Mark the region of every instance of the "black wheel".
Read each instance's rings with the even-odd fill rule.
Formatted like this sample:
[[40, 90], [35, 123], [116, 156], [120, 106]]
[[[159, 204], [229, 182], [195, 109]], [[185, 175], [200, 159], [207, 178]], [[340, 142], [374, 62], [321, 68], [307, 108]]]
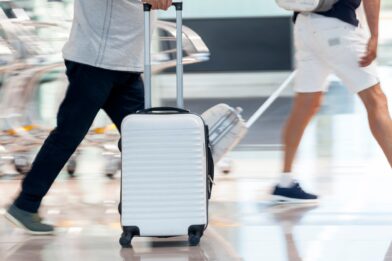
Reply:
[[27, 157], [23, 156], [16, 156], [14, 160], [14, 165], [17, 172], [22, 175], [26, 175], [29, 172], [31, 168], [31, 164], [29, 162]]
[[131, 233], [124, 232], [121, 236], [119, 242], [122, 247], [126, 248], [130, 248], [131, 246], [132, 238], [133, 240], [133, 235]]
[[199, 236], [195, 234], [190, 234], [192, 235], [189, 235], [188, 241], [190, 246], [198, 246], [200, 242], [200, 238], [201, 240], [200, 236]]
[[25, 175], [29, 172], [31, 168], [30, 165], [22, 166], [20, 166], [16, 165], [15, 168], [19, 174], [24, 175]]
[[198, 246], [200, 242], [202, 236], [205, 229], [205, 225], [193, 225], [189, 227], [188, 232], [188, 242], [190, 246]]
[[140, 236], [140, 231], [138, 227], [132, 226], [124, 226], [123, 228], [123, 232], [121, 236], [119, 241], [120, 245], [124, 248], [130, 248], [132, 247], [131, 243], [134, 236]]
[[115, 176], [118, 170], [121, 169], [121, 159], [116, 157], [115, 155], [111, 155], [107, 156], [107, 157], [105, 169], [105, 172], [104, 172], [107, 178], [113, 179]]
[[75, 175], [76, 167], [77, 163], [76, 165], [76, 160], [74, 159], [70, 159], [68, 163], [67, 164], [67, 173], [68, 173], [70, 177], [74, 177]]
[[111, 178], [109, 179], [114, 179], [115, 174], [111, 173], [106, 173], [106, 177]]
[[75, 177], [75, 171], [73, 170], [67, 170], [68, 175], [72, 178]]

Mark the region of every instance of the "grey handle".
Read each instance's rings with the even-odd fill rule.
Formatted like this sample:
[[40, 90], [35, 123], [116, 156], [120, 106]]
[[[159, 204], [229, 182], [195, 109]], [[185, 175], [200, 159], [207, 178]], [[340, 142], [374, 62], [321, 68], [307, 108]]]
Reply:
[[[176, 31], [177, 53], [176, 78], [177, 76], [177, 108], [184, 108], [183, 77], [183, 51], [182, 28], [182, 18], [183, 2], [177, 2], [172, 4], [176, 9]], [[145, 70], [144, 74], [145, 88], [145, 108], [151, 108], [152, 104], [152, 93], [151, 80], [152, 76], [151, 67], [151, 17], [150, 13], [152, 8], [150, 4], [143, 4], [144, 8], [145, 32]]]
[[146, 109], [136, 112], [139, 113], [143, 114], [148, 113], [156, 113], [160, 112], [171, 113], [175, 112], [178, 113], [184, 113], [188, 114], [191, 113], [187, 110], [179, 108], [169, 107], [155, 107], [153, 108]]

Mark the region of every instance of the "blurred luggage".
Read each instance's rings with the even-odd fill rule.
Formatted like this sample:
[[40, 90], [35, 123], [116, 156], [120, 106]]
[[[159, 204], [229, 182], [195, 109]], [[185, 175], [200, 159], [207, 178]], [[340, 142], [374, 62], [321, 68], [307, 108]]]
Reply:
[[249, 129], [264, 113], [269, 107], [291, 83], [296, 75], [294, 71], [279, 88], [267, 99], [251, 117], [246, 123], [241, 115], [242, 109], [238, 108], [236, 109], [226, 104], [219, 104], [211, 108], [201, 115], [208, 126], [210, 131], [210, 141], [214, 162], [217, 163], [223, 158], [223, 156], [237, 146], [246, 135]]
[[232, 150], [243, 138], [246, 134], [248, 130], [246, 123], [242, 118], [240, 109], [235, 109], [226, 104], [219, 104], [204, 112], [202, 116], [209, 127], [210, 137], [210, 143], [212, 148], [214, 161], [219, 162], [224, 155], [228, 152]]

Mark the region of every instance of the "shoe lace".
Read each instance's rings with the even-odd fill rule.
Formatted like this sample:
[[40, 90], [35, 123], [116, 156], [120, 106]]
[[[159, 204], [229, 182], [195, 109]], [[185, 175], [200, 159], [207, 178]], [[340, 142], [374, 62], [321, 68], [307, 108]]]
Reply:
[[294, 181], [294, 187], [300, 191], [301, 193], [305, 193], [301, 186], [300, 185], [298, 181]]

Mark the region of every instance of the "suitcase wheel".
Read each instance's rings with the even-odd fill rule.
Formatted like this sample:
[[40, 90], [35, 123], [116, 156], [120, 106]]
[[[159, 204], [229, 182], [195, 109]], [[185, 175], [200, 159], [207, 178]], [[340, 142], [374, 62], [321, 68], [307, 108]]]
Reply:
[[190, 234], [192, 235], [189, 235], [188, 241], [190, 246], [198, 246], [200, 242], [201, 237], [195, 234]]
[[123, 232], [119, 241], [120, 245], [124, 248], [129, 248], [131, 247], [131, 243], [133, 238], [133, 235], [131, 233], [127, 232]]
[[188, 242], [190, 246], [198, 246], [199, 244], [204, 231], [205, 227], [204, 225], [193, 225], [195, 226], [191, 226], [188, 231]]
[[233, 160], [229, 158], [223, 158], [217, 165], [218, 168], [223, 174], [227, 175], [231, 173], [233, 168]]
[[125, 226], [127, 227], [123, 227], [123, 232], [119, 240], [120, 245], [124, 248], [130, 248], [132, 247], [131, 243], [134, 236], [139, 236], [140, 234], [139, 228], [137, 227], [131, 227]]
[[70, 177], [75, 177], [75, 173], [77, 164], [75, 159], [71, 158], [67, 164], [66, 168], [67, 172], [68, 173]]
[[107, 173], [105, 174], [107, 178], [108, 177], [110, 179], [114, 179], [115, 174], [111, 173]]
[[31, 164], [29, 161], [28, 157], [23, 155], [15, 155], [14, 158], [13, 162], [16, 170], [19, 174], [24, 175], [25, 175], [29, 172], [31, 168]]

